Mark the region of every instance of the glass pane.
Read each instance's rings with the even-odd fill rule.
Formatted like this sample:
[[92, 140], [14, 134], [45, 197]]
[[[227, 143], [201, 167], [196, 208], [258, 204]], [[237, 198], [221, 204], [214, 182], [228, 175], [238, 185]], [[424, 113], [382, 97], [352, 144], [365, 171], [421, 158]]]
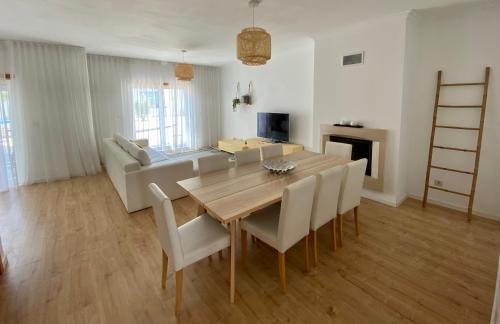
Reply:
[[133, 88], [133, 95], [135, 139], [143, 138], [147, 138], [151, 147], [159, 149], [162, 149], [162, 144], [160, 130], [160, 93], [159, 89], [149, 88]]
[[10, 107], [9, 94], [7, 86], [4, 84], [0, 84], [0, 152], [3, 156], [1, 161], [4, 161], [7, 175], [8, 185], [9, 187], [13, 187], [17, 186], [16, 166], [15, 166], [13, 129]]

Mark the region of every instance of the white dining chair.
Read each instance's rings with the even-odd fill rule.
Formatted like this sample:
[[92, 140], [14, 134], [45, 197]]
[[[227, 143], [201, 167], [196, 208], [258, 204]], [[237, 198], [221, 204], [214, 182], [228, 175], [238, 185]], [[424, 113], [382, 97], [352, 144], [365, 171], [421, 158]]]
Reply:
[[231, 168], [231, 163], [229, 162], [228, 155], [224, 153], [216, 153], [218, 154], [213, 154], [206, 156], [198, 158], [198, 164], [199, 176], [204, 175], [208, 173], [215, 172]]
[[337, 215], [338, 201], [342, 181], [346, 166], [340, 165], [323, 171], [316, 175], [317, 180], [313, 206], [312, 209], [310, 225], [310, 229], [312, 233], [313, 247], [313, 264], [317, 265], [318, 261], [317, 242], [317, 230], [328, 222], [330, 226], [332, 245], [332, 251], [336, 250], [336, 233], [335, 219]]
[[[228, 155], [224, 153], [218, 153], [198, 158], [198, 165], [199, 175], [202, 176], [212, 172], [215, 172], [228, 169], [231, 167], [231, 163], [229, 161]], [[206, 212], [205, 208], [199, 206], [198, 213], [201, 214]], [[220, 250], [218, 254], [220, 261], [223, 257], [223, 252]], [[211, 256], [207, 256], [210, 263], [212, 261]], [[229, 248], [228, 251], [230, 253]]]
[[262, 159], [263, 160], [271, 159], [283, 156], [283, 148], [282, 144], [278, 143], [277, 144], [273, 144], [265, 145], [261, 147]]
[[281, 204], [274, 204], [268, 207], [258, 211], [240, 221], [241, 232], [242, 258], [244, 260], [246, 256], [247, 240], [247, 232], [278, 251], [278, 257], [281, 291], [286, 294], [285, 259], [285, 252], [302, 239], [304, 242], [305, 272], [309, 272], [309, 227], [312, 207], [314, 196], [316, 180], [316, 176], [310, 176], [306, 178], [289, 185], [284, 190]]
[[342, 182], [339, 199], [338, 210], [338, 217], [337, 217], [339, 236], [339, 246], [342, 247], [343, 241], [343, 229], [342, 218], [344, 214], [352, 210], [354, 211], [355, 230], [358, 237], [359, 235], [358, 208], [360, 204], [363, 185], [368, 159], [361, 159], [356, 161], [351, 162], [346, 165], [346, 171]]
[[162, 276], [161, 283], [163, 288], [166, 287], [168, 264], [170, 263], [175, 271], [176, 283], [176, 299], [175, 312], [176, 316], [180, 315], [182, 300], [183, 270], [186, 267], [214, 253], [230, 246], [230, 235], [227, 229], [207, 214], [203, 214], [177, 228], [175, 216], [171, 201], [156, 184], [152, 183], [148, 186], [151, 194], [155, 220], [162, 249]]
[[337, 142], [327, 141], [325, 147], [325, 154], [331, 156], [339, 157], [347, 160], [351, 160], [352, 150], [352, 145], [350, 144], [343, 143]]
[[239, 166], [246, 164], [251, 163], [259, 162], [261, 160], [261, 156], [260, 149], [258, 148], [255, 148], [251, 149], [246, 149], [234, 152], [235, 155], [236, 165]]

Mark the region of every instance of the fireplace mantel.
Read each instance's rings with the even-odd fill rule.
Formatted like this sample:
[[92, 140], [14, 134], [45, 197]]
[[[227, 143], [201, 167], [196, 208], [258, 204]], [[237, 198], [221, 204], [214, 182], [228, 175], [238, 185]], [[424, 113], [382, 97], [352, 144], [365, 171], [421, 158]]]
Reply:
[[372, 155], [372, 165], [376, 165], [377, 169], [375, 173], [377, 177], [365, 176], [364, 188], [377, 191], [384, 191], [384, 175], [385, 153], [385, 145], [387, 134], [387, 130], [383, 129], [362, 128], [344, 127], [327, 124], [320, 124], [320, 144], [321, 152], [324, 153], [326, 142], [330, 140], [330, 136], [340, 136], [368, 140], [377, 143], [377, 152], [374, 151]]

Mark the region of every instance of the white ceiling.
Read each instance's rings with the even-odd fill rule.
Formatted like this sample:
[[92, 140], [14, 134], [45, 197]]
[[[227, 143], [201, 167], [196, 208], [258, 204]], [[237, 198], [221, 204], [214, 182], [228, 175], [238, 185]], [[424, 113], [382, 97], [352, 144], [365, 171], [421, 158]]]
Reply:
[[[156, 59], [168, 61], [179, 61], [181, 57], [180, 49], [187, 49], [186, 61], [201, 64], [211, 64], [216, 65], [235, 60], [235, 44], [236, 34], [243, 28], [251, 24], [251, 11], [246, 0], [0, 0], [0, 38], [32, 40], [56, 42], [82, 46], [89, 52], [122, 56]], [[256, 10], [256, 25], [266, 28], [272, 35], [273, 54], [283, 51], [306, 39], [326, 32], [332, 29], [389, 14], [407, 10], [429, 8], [465, 2], [469, 0], [265, 0]]]

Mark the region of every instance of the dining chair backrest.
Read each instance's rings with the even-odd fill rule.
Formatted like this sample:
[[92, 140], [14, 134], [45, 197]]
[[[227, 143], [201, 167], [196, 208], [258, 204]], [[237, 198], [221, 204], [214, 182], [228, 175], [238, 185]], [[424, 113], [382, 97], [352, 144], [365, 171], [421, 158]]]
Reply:
[[155, 221], [157, 226], [159, 238], [162, 247], [169, 259], [169, 263], [173, 265], [173, 268], [177, 271], [183, 268], [183, 263], [184, 259], [182, 249], [182, 245], [179, 234], [171, 201], [155, 183], [151, 183], [148, 185], [151, 195]]
[[261, 147], [262, 159], [263, 160], [271, 159], [283, 156], [283, 148], [282, 144], [278, 143], [276, 144], [265, 145]]
[[261, 160], [261, 156], [260, 149], [258, 148], [255, 148], [251, 149], [246, 149], [239, 151], [234, 152], [237, 166], [240, 166], [245, 164], [258, 162]]
[[227, 154], [223, 153], [214, 154], [198, 158], [198, 167], [200, 175], [204, 175], [208, 173], [228, 169], [231, 167]]
[[283, 193], [279, 221], [277, 239], [277, 248], [279, 252], [284, 252], [304, 237], [309, 233], [310, 220], [316, 182], [316, 176], [311, 176], [291, 184], [286, 187]]
[[313, 206], [312, 209], [310, 226], [312, 230], [316, 230], [328, 222], [336, 217], [338, 205], [340, 190], [344, 174], [346, 169], [345, 165], [341, 165], [323, 171], [316, 175], [316, 187]]
[[325, 147], [325, 154], [331, 156], [339, 157], [347, 160], [351, 160], [352, 150], [352, 145], [350, 144], [343, 143], [337, 142], [327, 141]]
[[362, 159], [355, 161], [351, 162], [346, 165], [347, 168], [343, 179], [340, 193], [339, 202], [338, 213], [343, 214], [348, 211], [360, 205], [361, 193], [363, 186], [364, 180], [367, 164], [367, 159]]

